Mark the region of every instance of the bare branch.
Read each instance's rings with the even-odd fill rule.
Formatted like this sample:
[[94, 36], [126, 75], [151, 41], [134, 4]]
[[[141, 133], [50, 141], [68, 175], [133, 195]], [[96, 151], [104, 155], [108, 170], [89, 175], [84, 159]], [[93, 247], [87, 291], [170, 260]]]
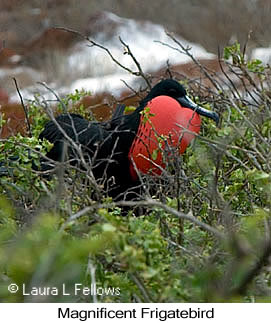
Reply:
[[149, 89], [152, 87], [148, 77], [146, 77], [146, 76], [142, 70], [142, 69], [138, 61], [133, 54], [130, 49], [129, 45], [124, 42], [121, 38], [120, 36], [119, 38], [120, 42], [125, 46], [125, 54], [127, 53], [132, 59], [136, 65], [138, 69], [138, 76], [140, 75], [145, 81]]
[[211, 83], [215, 87], [217, 91], [219, 91], [219, 87], [218, 86], [212, 77], [207, 73], [205, 68], [198, 62], [190, 52], [191, 48], [189, 47], [185, 47], [174, 37], [173, 33], [171, 33], [167, 31], [165, 31], [166, 35], [176, 43], [179, 47], [180, 48], [177, 48], [169, 44], [159, 41], [154, 41], [163, 45], [179, 52], [183, 54], [185, 54], [192, 59], [193, 62], [198, 66], [205, 76], [207, 78], [208, 78]]
[[61, 105], [64, 113], [67, 113], [68, 110], [62, 99], [61, 99], [57, 93], [44, 82], [36, 82], [39, 84], [43, 86], [55, 96], [57, 100], [57, 103], [58, 101]]
[[143, 296], [144, 300], [144, 302], [150, 303], [153, 302], [146, 288], [138, 275], [134, 273], [131, 273], [129, 274], [132, 279], [137, 286], [138, 288], [141, 292]]
[[13, 82], [14, 81], [17, 92], [20, 98], [20, 99], [24, 112], [27, 123], [28, 128], [29, 136], [32, 137], [30, 121], [28, 116], [28, 112], [26, 107], [23, 101], [23, 99], [18, 86], [16, 78], [13, 78]]
[[271, 240], [265, 242], [262, 248], [263, 252], [262, 253], [258, 259], [244, 275], [243, 278], [238, 286], [234, 289], [231, 292], [232, 295], [245, 295], [248, 286], [256, 276], [257, 276], [264, 266], [268, 264], [269, 262], [268, 260], [271, 255]]
[[105, 51], [109, 56], [113, 62], [124, 70], [131, 74], [135, 76], [140, 76], [144, 79], [150, 89], [151, 85], [149, 79], [142, 70], [142, 69], [139, 63], [131, 51], [128, 45], [124, 43], [122, 39], [119, 37], [120, 41], [125, 47], [126, 52], [125, 53], [129, 54], [136, 65], [138, 69], [138, 71], [134, 71], [119, 62], [114, 56], [108, 48], [98, 43], [87, 36], [77, 31], [70, 29], [62, 27], [55, 27], [55, 29], [63, 30], [64, 31], [73, 33], [88, 41], [91, 45], [89, 46], [91, 47], [95, 46]]

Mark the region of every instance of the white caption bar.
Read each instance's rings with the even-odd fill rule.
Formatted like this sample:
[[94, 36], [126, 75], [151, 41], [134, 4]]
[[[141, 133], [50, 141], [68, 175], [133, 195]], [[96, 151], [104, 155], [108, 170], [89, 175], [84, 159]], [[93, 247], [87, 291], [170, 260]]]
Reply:
[[179, 304], [174, 303], [158, 304], [136, 304], [116, 303], [104, 304], [98, 303], [94, 304], [56, 303], [45, 304], [39, 303], [32, 304], [28, 303], [22, 304], [7, 303], [5, 304], [0, 304], [0, 316], [1, 322], [9, 323], [20, 322], [34, 323], [63, 322], [125, 322], [128, 320], [132, 322], [164, 322], [168, 323], [179, 322], [217, 322], [221, 323], [236, 322], [244, 322], [249, 323], [262, 322], [260, 323], [269, 322], [271, 305], [267, 303], [231, 304], [215, 304], [211, 303]]

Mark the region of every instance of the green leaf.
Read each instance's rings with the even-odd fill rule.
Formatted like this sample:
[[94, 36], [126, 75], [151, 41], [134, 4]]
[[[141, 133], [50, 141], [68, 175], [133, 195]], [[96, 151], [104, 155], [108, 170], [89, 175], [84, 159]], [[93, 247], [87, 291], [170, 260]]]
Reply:
[[154, 161], [157, 159], [159, 151], [158, 147], [156, 150], [155, 148], [152, 152], [151, 156]]

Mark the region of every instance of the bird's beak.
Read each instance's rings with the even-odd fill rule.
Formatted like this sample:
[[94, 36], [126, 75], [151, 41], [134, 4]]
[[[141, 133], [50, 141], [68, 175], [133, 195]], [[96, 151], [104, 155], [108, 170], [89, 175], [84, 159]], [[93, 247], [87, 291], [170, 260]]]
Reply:
[[200, 115], [213, 119], [216, 123], [218, 126], [219, 120], [219, 116], [216, 112], [208, 110], [204, 108], [199, 106], [192, 101], [189, 97], [185, 96], [181, 97], [176, 99], [180, 104], [180, 105], [184, 107], [189, 108], [196, 112]]

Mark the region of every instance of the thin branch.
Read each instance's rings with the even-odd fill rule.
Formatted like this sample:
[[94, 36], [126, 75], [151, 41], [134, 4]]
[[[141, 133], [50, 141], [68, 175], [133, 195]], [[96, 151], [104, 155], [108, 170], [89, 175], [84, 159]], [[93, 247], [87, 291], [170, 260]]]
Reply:
[[138, 71], [134, 71], [119, 62], [114, 56], [108, 48], [98, 43], [92, 39], [85, 35], [77, 31], [68, 28], [60, 27], [55, 27], [55, 29], [57, 29], [72, 33], [77, 35], [86, 40], [91, 44], [90, 47], [97, 47], [105, 51], [109, 56], [114, 63], [129, 73], [135, 76], [140, 76], [144, 79], [150, 89], [151, 85], [148, 78], [142, 70], [141, 66], [132, 53], [128, 45], [123, 42], [121, 38], [119, 38], [121, 43], [126, 47], [127, 52], [131, 57], [136, 65], [138, 69]]
[[244, 276], [239, 286], [232, 290], [231, 293], [233, 295], [245, 295], [248, 286], [251, 282], [259, 273], [262, 269], [268, 262], [268, 259], [271, 255], [271, 240], [269, 240], [267, 244], [266, 242], [263, 247], [263, 252], [261, 256], [259, 258], [251, 267]]
[[141, 292], [144, 298], [144, 301], [148, 303], [149, 303], [153, 302], [146, 288], [138, 275], [133, 273], [130, 273], [130, 276], [131, 278], [137, 286], [138, 288]]
[[147, 200], [140, 201], [136, 201], [132, 202], [128, 201], [124, 201], [117, 203], [116, 204], [116, 205], [123, 206], [140, 206], [153, 207], [157, 207], [162, 209], [171, 214], [177, 218], [187, 220], [191, 222], [200, 227], [206, 231], [211, 233], [218, 238], [223, 240], [227, 237], [222, 232], [207, 224], [202, 222], [195, 217], [189, 214], [186, 214], [182, 212], [168, 206], [167, 205], [150, 198], [145, 199]]
[[191, 48], [192, 47], [185, 47], [174, 37], [173, 33], [171, 33], [167, 31], [165, 31], [166, 35], [181, 48], [177, 48], [169, 44], [165, 43], [161, 41], [154, 41], [161, 44], [164, 46], [168, 47], [181, 53], [186, 55], [191, 58], [194, 63], [199, 67], [204, 74], [206, 78], [208, 78], [211, 83], [216, 89], [218, 91], [220, 90], [213, 78], [206, 72], [205, 68], [201, 65], [199, 61], [198, 62], [190, 52]]
[[135, 57], [131, 51], [129, 46], [119, 37], [120, 42], [125, 46], [125, 53], [127, 53], [132, 59], [136, 65], [137, 66], [139, 75], [144, 79], [147, 84], [149, 89], [152, 87], [150, 82], [148, 78], [144, 73], [138, 61]]
[[27, 124], [29, 135], [31, 138], [32, 136], [31, 127], [27, 109], [23, 101], [23, 99], [18, 86], [16, 78], [13, 78], [13, 80], [15, 84], [16, 90], [19, 96], [24, 112]]
[[43, 86], [49, 91], [56, 97], [57, 101], [58, 102], [60, 103], [63, 109], [64, 113], [67, 113], [68, 110], [62, 99], [61, 99], [57, 93], [44, 82], [37, 82], [37, 84], [39, 84]]
[[69, 217], [63, 225], [63, 230], [68, 223], [77, 219], [85, 215], [90, 212], [96, 211], [100, 208], [113, 208], [117, 206], [140, 207], [139, 206], [152, 208], [153, 207], [157, 207], [162, 209], [171, 214], [177, 218], [187, 220], [193, 223], [208, 232], [212, 234], [216, 237], [222, 240], [226, 238], [224, 233], [205, 223], [200, 221], [195, 217], [189, 214], [184, 213], [168, 206], [151, 198], [146, 198], [145, 200], [135, 201], [122, 201], [114, 203], [98, 203], [83, 209]]
[[[96, 268], [93, 264], [91, 259], [91, 255], [88, 256], [88, 257], [87, 274], [88, 272], [91, 278], [91, 281], [92, 285], [96, 286], [96, 275], [95, 277]], [[98, 301], [96, 293], [93, 293], [93, 303], [97, 303]]]

